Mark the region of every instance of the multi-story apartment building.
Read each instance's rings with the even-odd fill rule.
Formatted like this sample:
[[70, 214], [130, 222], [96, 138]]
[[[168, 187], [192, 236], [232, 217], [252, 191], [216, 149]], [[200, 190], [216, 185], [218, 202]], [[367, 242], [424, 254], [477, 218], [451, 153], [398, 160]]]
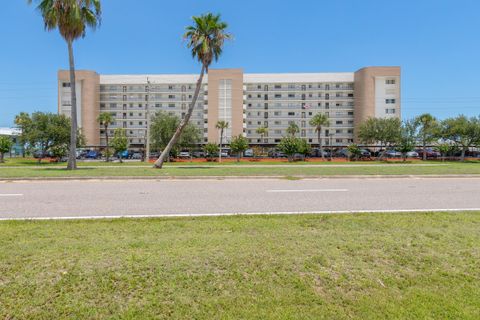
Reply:
[[[316, 130], [309, 125], [309, 120], [317, 113], [324, 113], [330, 118], [330, 124], [322, 134], [326, 145], [343, 146], [355, 141], [355, 130], [361, 122], [370, 117], [400, 117], [400, 67], [367, 67], [354, 72], [339, 73], [244, 74], [242, 69], [210, 69], [202, 85], [200, 94], [190, 121], [203, 132], [204, 142], [219, 142], [219, 133], [215, 126], [218, 120], [228, 121], [229, 127], [225, 132], [227, 142], [235, 135], [244, 134], [252, 144], [275, 145], [284, 136], [290, 123], [295, 122], [300, 128], [299, 136], [314, 144], [318, 143]], [[112, 134], [115, 128], [125, 128], [132, 148], [144, 147], [149, 116], [160, 110], [184, 117], [195, 90], [198, 75], [100, 75], [93, 71], [76, 71], [76, 77], [78, 122], [90, 146], [105, 146], [105, 134], [96, 121], [99, 112], [111, 112], [116, 121], [111, 125]], [[59, 91], [58, 108], [60, 113], [69, 115], [71, 105], [69, 75], [67, 71], [59, 71], [58, 77]], [[268, 134], [261, 138], [256, 131], [260, 127], [268, 127]]]

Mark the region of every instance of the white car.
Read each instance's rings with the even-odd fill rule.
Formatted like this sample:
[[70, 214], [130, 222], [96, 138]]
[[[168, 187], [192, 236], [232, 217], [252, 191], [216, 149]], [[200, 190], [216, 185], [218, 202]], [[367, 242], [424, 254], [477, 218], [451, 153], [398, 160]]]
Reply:
[[414, 151], [409, 151], [411, 152], [407, 152], [406, 156], [410, 158], [418, 158], [419, 156], [418, 152]]
[[179, 158], [190, 158], [190, 153], [186, 151], [183, 151], [179, 153]]

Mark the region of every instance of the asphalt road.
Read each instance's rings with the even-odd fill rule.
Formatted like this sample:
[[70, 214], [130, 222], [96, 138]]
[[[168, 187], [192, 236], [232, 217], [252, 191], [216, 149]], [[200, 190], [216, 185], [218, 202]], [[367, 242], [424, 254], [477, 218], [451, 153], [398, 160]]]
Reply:
[[263, 179], [213, 180], [152, 180], [34, 181], [0, 182], [0, 219], [97, 217], [187, 215], [243, 214], [268, 213], [313, 213], [379, 211], [444, 210], [480, 209], [480, 178], [360, 178], [343, 178], [337, 179], [287, 180]]

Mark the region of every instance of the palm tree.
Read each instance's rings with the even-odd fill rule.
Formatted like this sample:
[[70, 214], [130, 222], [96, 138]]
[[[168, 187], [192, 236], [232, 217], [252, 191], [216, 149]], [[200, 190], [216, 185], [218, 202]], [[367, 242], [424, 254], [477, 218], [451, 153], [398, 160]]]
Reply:
[[315, 131], [317, 132], [318, 136], [319, 147], [322, 159], [323, 161], [324, 159], [324, 155], [322, 141], [321, 135], [322, 131], [322, 127], [327, 126], [331, 125], [330, 124], [328, 117], [324, 114], [320, 113], [317, 113], [309, 122], [309, 124], [313, 127], [315, 127]]
[[299, 132], [299, 127], [296, 123], [292, 122], [291, 122], [286, 130], [287, 134], [293, 137], [295, 137], [295, 134]]
[[44, 21], [45, 29], [49, 31], [58, 28], [61, 35], [67, 43], [69, 58], [71, 97], [71, 124], [70, 147], [69, 157], [67, 169], [72, 170], [76, 169], [76, 149], [77, 127], [77, 108], [75, 80], [75, 69], [73, 49], [73, 42], [79, 38], [85, 36], [87, 27], [94, 29], [100, 24], [101, 8], [100, 0], [27, 0], [30, 5], [34, 1], [39, 2], [37, 8], [40, 12]]
[[220, 130], [220, 147], [219, 158], [219, 162], [221, 162], [222, 148], [223, 140], [223, 136], [224, 130], [228, 128], [229, 127], [229, 123], [225, 121], [218, 121], [216, 125], [216, 128]]
[[112, 114], [108, 112], [103, 112], [101, 113], [100, 113], [97, 119], [100, 125], [103, 125], [105, 133], [106, 139], [106, 162], [109, 162], [109, 141], [108, 128], [110, 124], [114, 121]]
[[264, 153], [263, 144], [264, 137], [268, 134], [268, 128], [264, 126], [262, 126], [256, 129], [256, 133], [260, 135], [261, 136], [262, 150], [262, 157]]
[[200, 75], [196, 85], [196, 89], [192, 101], [184, 118], [180, 123], [174, 134], [157, 161], [155, 162], [154, 167], [158, 168], [162, 168], [163, 164], [171, 149], [176, 143], [187, 124], [193, 112], [202, 84], [204, 73], [208, 73], [208, 69], [215, 58], [216, 62], [222, 53], [225, 40], [233, 38], [226, 30], [228, 26], [225, 22], [220, 21], [220, 15], [215, 15], [211, 13], [207, 13], [200, 16], [193, 16], [194, 25], [187, 27], [183, 37], [187, 42], [187, 47], [191, 49], [192, 56], [197, 58], [202, 65]]

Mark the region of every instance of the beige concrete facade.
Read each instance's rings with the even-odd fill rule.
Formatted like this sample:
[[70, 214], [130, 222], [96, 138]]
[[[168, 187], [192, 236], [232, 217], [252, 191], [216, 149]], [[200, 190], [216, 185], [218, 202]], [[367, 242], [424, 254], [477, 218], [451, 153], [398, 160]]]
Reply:
[[[228, 122], [231, 129], [231, 136], [239, 135], [244, 133], [244, 125], [243, 116], [244, 112], [243, 85], [243, 69], [210, 69], [208, 73], [208, 142], [219, 142], [219, 133], [215, 126], [219, 120], [224, 120]], [[219, 109], [220, 105], [220, 82], [228, 79], [231, 83], [231, 96], [230, 100], [231, 106], [231, 116], [227, 119], [223, 119], [220, 115]]]
[[[100, 127], [97, 121], [97, 118], [99, 114], [99, 95], [100, 77], [96, 72], [80, 70], [76, 71], [77, 93], [77, 111], [79, 115], [79, 125], [85, 137], [88, 144], [96, 146], [100, 144]], [[71, 103], [69, 95], [70, 90], [63, 86], [64, 83], [70, 83], [70, 76], [69, 71], [58, 71], [58, 95], [59, 99], [58, 108], [59, 113], [66, 111], [66, 115], [71, 116], [67, 113], [70, 109]]]
[[[358, 128], [362, 122], [369, 118], [387, 116], [380, 111], [385, 111], [386, 107], [382, 108], [385, 98], [390, 98], [395, 100], [393, 108], [396, 112], [392, 116], [401, 118], [401, 101], [400, 80], [401, 72], [400, 67], [365, 67], [355, 72], [354, 77], [354, 94], [355, 98], [354, 111], [354, 127]], [[381, 88], [378, 84], [379, 78], [384, 84], [387, 80], [394, 83], [387, 85], [391, 88]], [[392, 90], [390, 93], [386, 90]]]

